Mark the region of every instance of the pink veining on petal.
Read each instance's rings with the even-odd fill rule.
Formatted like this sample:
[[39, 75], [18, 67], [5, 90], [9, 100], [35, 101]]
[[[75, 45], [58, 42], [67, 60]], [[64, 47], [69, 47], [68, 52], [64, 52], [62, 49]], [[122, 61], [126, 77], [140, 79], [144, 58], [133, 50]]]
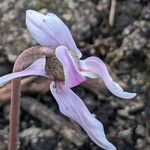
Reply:
[[[106, 66], [102, 60], [101, 60], [97, 57], [90, 57], [88, 58], [80, 61], [80, 66], [82, 70], [83, 71], [81, 73], [86, 76], [89, 77], [93, 78], [97, 78], [100, 77], [102, 79], [109, 90], [111, 92], [115, 95], [122, 98], [129, 99], [130, 99], [136, 96], [136, 93], [134, 93], [124, 92], [122, 88], [119, 85], [119, 84], [113, 81], [108, 71]], [[87, 71], [87, 68], [89, 70], [91, 71]], [[86, 71], [84, 71], [83, 70], [84, 68]]]
[[27, 68], [26, 69], [22, 71], [16, 72], [9, 74], [8, 74], [4, 76], [0, 77], [0, 86], [2, 86], [10, 81], [15, 79], [17, 78], [33, 75], [46, 76], [45, 71], [45, 58], [41, 58], [37, 60]]
[[27, 27], [31, 34], [36, 40], [39, 43], [43, 46], [48, 46], [54, 48], [59, 47], [57, 46], [63, 45], [76, 52], [79, 58], [83, 55], [81, 54], [80, 50], [77, 47], [68, 28], [63, 22], [63, 21], [54, 14], [53, 13], [49, 13], [46, 15], [40, 13], [32, 10], [27, 10], [26, 15], [26, 23]]
[[76, 122], [80, 124], [80, 125], [86, 132], [93, 141], [99, 146], [107, 150], [116, 150], [116, 148], [107, 140], [105, 135], [104, 130], [102, 123], [97, 120], [89, 111], [81, 99], [71, 90], [67, 87], [63, 85], [57, 88], [55, 88], [54, 83], [53, 81], [50, 86], [51, 91], [57, 102], [59, 106], [60, 111], [65, 115], [76, 121]]
[[61, 46], [57, 47], [55, 52], [56, 56], [59, 60], [62, 63], [65, 75], [65, 81], [66, 79], [65, 84], [69, 87], [73, 87], [78, 85], [82, 82], [85, 81], [85, 77], [81, 75], [81, 74], [77, 67], [73, 62], [70, 55], [68, 53], [68, 49], [64, 46]]

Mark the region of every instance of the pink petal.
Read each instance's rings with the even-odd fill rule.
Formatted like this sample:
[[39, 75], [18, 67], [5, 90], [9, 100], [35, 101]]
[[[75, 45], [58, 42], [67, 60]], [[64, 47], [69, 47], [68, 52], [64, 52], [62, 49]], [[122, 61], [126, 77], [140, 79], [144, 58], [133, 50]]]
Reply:
[[122, 88], [117, 83], [113, 81], [107, 69], [105, 64], [97, 57], [90, 57], [84, 60], [80, 61], [81, 73], [86, 76], [88, 77], [95, 78], [99, 77], [103, 80], [110, 92], [111, 92], [115, 95], [122, 98], [129, 99], [130, 99], [136, 96], [136, 93], [134, 93], [124, 92]]
[[26, 13], [26, 24], [28, 29], [32, 35], [36, 40], [39, 43], [43, 46], [48, 46], [54, 48], [59, 47], [57, 46], [63, 45], [76, 52], [79, 58], [83, 55], [81, 54], [80, 50], [77, 47], [68, 28], [63, 22], [63, 21], [54, 14], [53, 13], [49, 13], [46, 15], [40, 13], [32, 10], [27, 10]]
[[0, 77], [0, 86], [2, 86], [8, 82], [12, 80], [17, 78], [22, 77], [33, 75], [46, 76], [45, 73], [45, 58], [41, 58], [37, 60], [34, 62], [34, 63], [24, 70], [19, 72], [15, 72], [10, 74], [8, 74], [4, 76]]
[[71, 90], [67, 87], [62, 85], [56, 89], [53, 81], [50, 86], [51, 91], [57, 102], [59, 106], [60, 111], [65, 115], [76, 121], [76, 122], [80, 124], [80, 125], [87, 133], [92, 140], [99, 146], [107, 150], [115, 150], [116, 148], [107, 140], [105, 135], [104, 130], [102, 123], [97, 120], [89, 111], [81, 99]]
[[75, 64], [71, 58], [71, 57], [68, 52], [68, 49], [64, 46], [61, 46], [57, 47], [55, 52], [56, 56], [59, 60], [62, 63], [65, 75], [65, 84], [69, 87], [73, 87], [78, 85], [82, 82], [85, 81], [85, 77], [81, 75], [80, 71], [78, 69], [76, 64]]

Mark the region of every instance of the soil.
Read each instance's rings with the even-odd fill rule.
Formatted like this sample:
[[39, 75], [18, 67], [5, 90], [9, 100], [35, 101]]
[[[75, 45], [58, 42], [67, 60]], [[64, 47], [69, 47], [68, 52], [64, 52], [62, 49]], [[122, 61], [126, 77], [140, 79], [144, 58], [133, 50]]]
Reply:
[[[45, 13], [52, 12], [59, 16], [68, 26], [78, 46], [81, 50], [83, 54], [83, 58], [90, 56], [96, 56], [100, 58], [106, 63], [111, 74], [114, 80], [118, 82], [126, 91], [136, 92], [137, 96], [131, 100], [124, 100], [116, 97], [106, 90], [102, 85], [99, 89], [89, 87], [90, 84], [81, 85], [73, 89], [83, 100], [89, 109], [104, 125], [106, 135], [111, 142], [116, 146], [118, 150], [150, 150], [150, 72], [150, 4], [149, 0], [117, 0], [116, 11], [114, 21], [114, 26], [110, 27], [109, 22], [109, 17], [111, 4], [110, 0], [61, 0], [0, 0], [0, 76], [12, 72], [13, 65], [18, 55], [25, 49], [34, 45], [38, 45], [28, 32], [25, 23], [25, 13], [27, 9], [33, 9]], [[22, 80], [22, 91], [20, 125], [20, 130], [19, 134], [20, 140], [19, 146], [21, 150], [100, 150], [101, 148], [94, 144], [77, 124], [68, 118], [65, 117], [59, 112], [57, 104], [54, 99], [49, 90], [49, 81], [44, 78], [30, 77]], [[8, 142], [9, 116], [10, 92], [10, 83], [0, 89], [0, 150], [6, 150]]]

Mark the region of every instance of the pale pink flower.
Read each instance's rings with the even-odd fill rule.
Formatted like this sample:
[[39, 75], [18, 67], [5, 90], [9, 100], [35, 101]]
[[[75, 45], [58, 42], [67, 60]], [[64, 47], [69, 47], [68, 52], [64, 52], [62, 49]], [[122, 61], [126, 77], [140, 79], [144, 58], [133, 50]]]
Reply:
[[[61, 63], [63, 67], [65, 78], [62, 82], [55, 80], [50, 83], [50, 89], [57, 102], [59, 106], [60, 111], [65, 115], [76, 121], [86, 132], [89, 136], [96, 144], [104, 149], [109, 150], [115, 150], [116, 148], [107, 140], [105, 135], [104, 130], [102, 123], [95, 118], [89, 111], [83, 102], [70, 88], [78, 85], [87, 79], [85, 77], [93, 78], [97, 78], [102, 79], [109, 91], [115, 95], [121, 98], [128, 99], [135, 97], [137, 95], [134, 93], [124, 92], [122, 88], [115, 82], [112, 79], [105, 65], [102, 60], [97, 57], [90, 57], [84, 60], [80, 60], [82, 55], [80, 51], [77, 47], [68, 28], [55, 14], [49, 13], [46, 15], [40, 13], [32, 10], [27, 10], [26, 15], [26, 24], [28, 29], [37, 42], [41, 45], [50, 47], [55, 50], [55, 54], [57, 58]], [[48, 77], [45, 70], [45, 65], [46, 61], [45, 58], [40, 58], [27, 68], [22, 71], [13, 73], [0, 77], [0, 85], [7, 83], [7, 82], [16, 78], [21, 77], [32, 75], [36, 75]]]

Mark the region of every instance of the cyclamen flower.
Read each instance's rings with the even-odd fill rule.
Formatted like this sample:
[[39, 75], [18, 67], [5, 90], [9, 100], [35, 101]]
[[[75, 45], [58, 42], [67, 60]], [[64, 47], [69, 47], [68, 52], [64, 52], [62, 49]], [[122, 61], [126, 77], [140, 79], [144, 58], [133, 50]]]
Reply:
[[89, 136], [96, 144], [104, 149], [109, 150], [114, 150], [117, 148], [107, 140], [105, 135], [104, 130], [102, 123], [95, 118], [89, 111], [83, 102], [70, 88], [74, 87], [86, 80], [86, 77], [93, 78], [99, 78], [104, 81], [105, 84], [109, 91], [115, 95], [121, 98], [129, 99], [135, 97], [135, 93], [124, 92], [122, 88], [116, 83], [112, 79], [105, 65], [102, 60], [97, 57], [90, 57], [84, 60], [79, 60], [82, 56], [81, 52], [77, 47], [67, 26], [55, 15], [51, 13], [45, 15], [32, 10], [27, 10], [26, 15], [26, 24], [28, 29], [37, 42], [42, 46], [48, 47], [54, 50], [55, 54], [54, 59], [55, 64], [52, 63], [51, 58], [40, 58], [24, 70], [6, 75], [0, 78], [0, 85], [2, 85], [13, 79], [26, 76], [33, 75], [37, 75], [44, 76], [49, 78], [51, 73], [51, 80], [50, 89], [57, 102], [59, 106], [60, 111], [65, 115], [76, 121], [86, 132]]

